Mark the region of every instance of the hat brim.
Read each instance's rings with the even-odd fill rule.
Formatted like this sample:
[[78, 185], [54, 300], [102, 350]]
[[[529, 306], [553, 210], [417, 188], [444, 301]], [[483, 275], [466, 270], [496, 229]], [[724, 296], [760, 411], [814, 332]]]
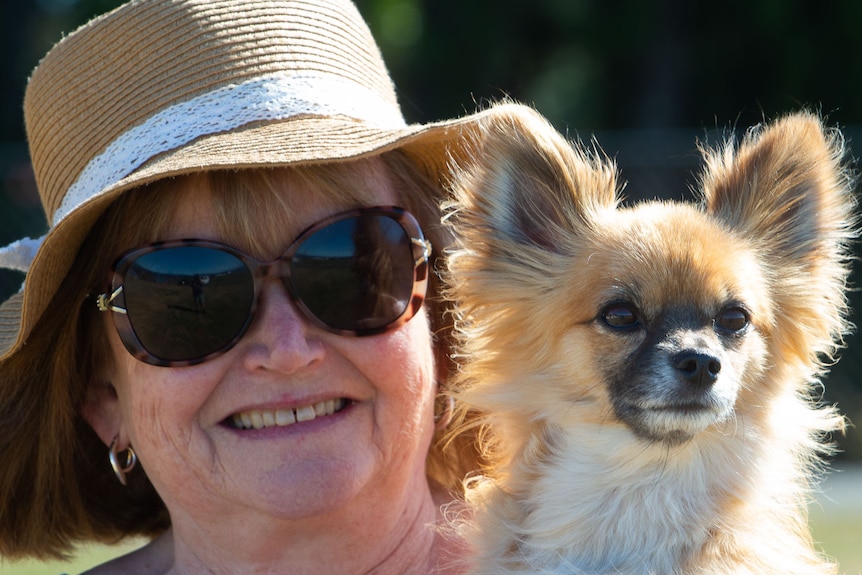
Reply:
[[479, 118], [490, 110], [457, 119], [429, 124], [416, 124], [397, 129], [379, 129], [348, 118], [303, 116], [281, 121], [249, 125], [233, 131], [203, 136], [188, 144], [150, 159], [133, 172], [103, 189], [73, 209], [49, 231], [31, 265], [25, 281], [26, 289], [14, 295], [0, 306], [0, 361], [17, 352], [25, 342], [69, 271], [87, 234], [110, 203], [126, 191], [165, 178], [207, 170], [279, 167], [356, 159], [377, 155], [390, 150], [401, 149], [415, 161], [418, 167], [434, 179], [445, 180], [450, 154], [459, 155], [470, 137], [463, 132], [477, 125]]

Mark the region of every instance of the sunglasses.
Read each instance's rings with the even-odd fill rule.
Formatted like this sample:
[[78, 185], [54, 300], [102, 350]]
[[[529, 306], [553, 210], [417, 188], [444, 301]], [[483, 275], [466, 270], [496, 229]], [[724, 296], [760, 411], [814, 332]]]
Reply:
[[398, 207], [384, 206], [359, 209], [336, 214], [304, 230], [279, 259], [263, 263], [232, 247], [217, 242], [191, 239], [159, 242], [125, 252], [113, 263], [109, 292], [97, 296], [98, 310], [111, 311], [117, 332], [127, 350], [136, 358], [151, 365], [176, 367], [199, 364], [230, 350], [245, 334], [253, 320], [265, 278], [278, 277], [298, 309], [313, 324], [339, 335], [369, 336], [395, 329], [410, 320], [420, 308], [425, 295], [431, 247], [412, 214]]

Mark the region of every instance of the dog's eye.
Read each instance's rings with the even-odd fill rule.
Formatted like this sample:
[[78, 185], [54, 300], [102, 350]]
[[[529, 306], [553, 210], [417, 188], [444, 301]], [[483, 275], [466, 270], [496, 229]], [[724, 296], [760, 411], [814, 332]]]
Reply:
[[626, 303], [615, 303], [606, 307], [603, 311], [601, 315], [602, 320], [609, 326], [613, 328], [633, 328], [640, 324], [639, 319], [634, 307], [630, 304]]
[[732, 307], [724, 310], [716, 316], [714, 323], [717, 328], [726, 332], [737, 333], [743, 330], [749, 325], [750, 319], [748, 313], [743, 309], [739, 307]]

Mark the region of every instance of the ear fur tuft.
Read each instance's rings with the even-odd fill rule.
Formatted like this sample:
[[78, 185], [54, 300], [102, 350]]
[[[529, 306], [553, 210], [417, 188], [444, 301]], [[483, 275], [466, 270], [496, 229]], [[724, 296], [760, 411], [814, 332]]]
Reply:
[[615, 165], [597, 150], [589, 152], [569, 142], [546, 120], [532, 108], [515, 104], [499, 104], [481, 122], [470, 166], [456, 170], [452, 189], [454, 201], [448, 206], [463, 225], [465, 231], [477, 225], [491, 233], [491, 237], [556, 251], [560, 238], [569, 236], [592, 219], [589, 214], [599, 210], [614, 209], [618, 203]]
[[818, 117], [808, 112], [801, 112], [784, 117], [773, 124], [751, 128], [738, 147], [729, 141], [721, 150], [705, 151], [706, 166], [702, 180], [706, 209], [734, 230], [742, 232], [776, 258], [802, 264], [806, 261], [821, 258], [844, 259], [848, 241], [853, 237], [855, 222], [852, 177], [844, 162], [845, 154], [844, 141], [839, 131], [826, 129]]

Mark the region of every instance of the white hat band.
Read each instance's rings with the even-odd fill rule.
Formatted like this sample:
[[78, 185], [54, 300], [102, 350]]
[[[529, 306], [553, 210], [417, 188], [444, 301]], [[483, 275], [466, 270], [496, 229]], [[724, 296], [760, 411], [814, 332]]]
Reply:
[[53, 216], [55, 226], [79, 206], [113, 184], [119, 181], [159, 154], [173, 150], [202, 136], [226, 132], [254, 122], [282, 120], [302, 115], [340, 116], [359, 120], [382, 129], [397, 129], [405, 127], [406, 123], [397, 105], [386, 101], [375, 91], [339, 77], [316, 74], [292, 75], [281, 72], [263, 76], [243, 83], [228, 85], [169, 107], [122, 134], [89, 162], [67, 192]]
[[8, 269], [27, 272], [45, 236], [34, 239], [28, 237], [15, 241], [4, 247], [0, 248], [0, 267]]

